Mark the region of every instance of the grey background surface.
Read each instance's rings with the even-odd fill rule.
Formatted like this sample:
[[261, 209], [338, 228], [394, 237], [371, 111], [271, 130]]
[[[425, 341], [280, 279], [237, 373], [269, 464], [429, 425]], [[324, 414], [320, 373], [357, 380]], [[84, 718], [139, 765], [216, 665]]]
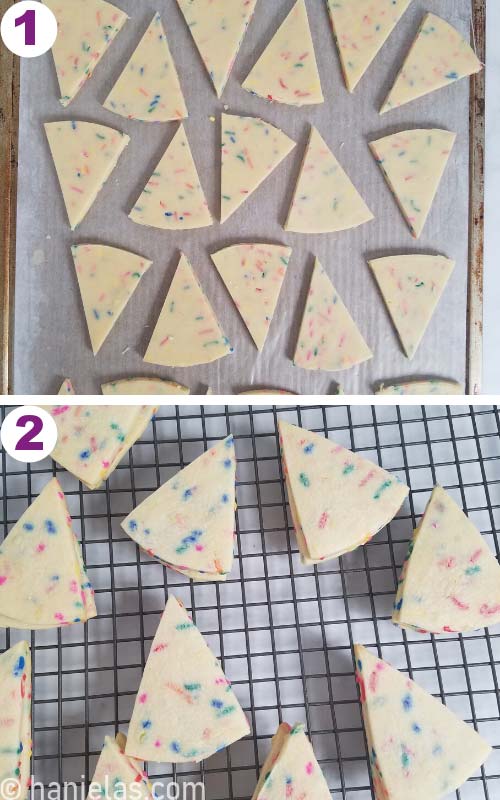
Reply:
[[[239, 85], [293, 4], [292, 0], [260, 0], [222, 100], [218, 102], [175, 0], [115, 0], [131, 17], [76, 100], [65, 110], [60, 106], [51, 54], [22, 64], [17, 267], [14, 344], [14, 393], [55, 393], [63, 377], [71, 377], [79, 393], [97, 393], [102, 380], [146, 374], [176, 379], [195, 391], [234, 392], [253, 386], [273, 386], [301, 393], [329, 393], [338, 379], [348, 393], [370, 393], [374, 382], [416, 375], [437, 375], [461, 381], [465, 380], [468, 187], [468, 81], [464, 81], [380, 118], [378, 111], [426, 9], [442, 14], [468, 37], [470, 28], [470, 0], [415, 0], [352, 97], [345, 91], [324, 0], [308, 0], [308, 8], [326, 103], [321, 106], [299, 109], [270, 104], [245, 92]], [[161, 12], [190, 113], [185, 127], [213, 216], [218, 216], [219, 188], [220, 112], [226, 104], [230, 112], [260, 116], [278, 125], [299, 144], [268, 180], [225, 225], [184, 233], [158, 231], [135, 225], [126, 216], [176, 130], [176, 123], [153, 125], [128, 121], [103, 109], [101, 105], [158, 7]], [[174, 370], [144, 364], [142, 359], [182, 249], [187, 253], [236, 353], [212, 365]], [[442, 126], [460, 134], [422, 238], [415, 244], [366, 145], [368, 140], [409, 127]], [[376, 220], [355, 230], [327, 236], [287, 235], [282, 228], [300, 166], [310, 122], [317, 126], [375, 214]], [[128, 132], [132, 140], [95, 204], [75, 233], [70, 231], [42, 126], [43, 121], [74, 118], [101, 122]], [[457, 260], [456, 270], [416, 357], [408, 363], [366, 264], [367, 257], [414, 251], [442, 253]], [[376, 356], [371, 362], [343, 373], [311, 373], [294, 367], [291, 362], [315, 253], [320, 258]], [[260, 356], [209, 258], [209, 253], [238, 241], [260, 241], [289, 243], [294, 250], [267, 344]], [[91, 351], [70, 251], [71, 243], [96, 241], [127, 248], [155, 261], [96, 359]]]

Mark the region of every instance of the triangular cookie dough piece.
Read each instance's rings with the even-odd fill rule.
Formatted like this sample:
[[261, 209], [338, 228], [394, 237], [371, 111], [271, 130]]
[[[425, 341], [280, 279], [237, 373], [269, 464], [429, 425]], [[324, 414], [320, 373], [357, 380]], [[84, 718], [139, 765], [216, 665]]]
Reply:
[[346, 86], [352, 92], [382, 47], [409, 6], [412, 0], [326, 0], [339, 53]]
[[210, 0], [177, 0], [201, 57], [214, 86], [218, 97], [222, 95], [245, 34], [254, 13], [257, 0], [220, 0], [215, 4]]
[[431, 379], [413, 379], [403, 380], [396, 383], [386, 384], [381, 384], [374, 394], [379, 395], [397, 396], [412, 395], [459, 395], [464, 394], [464, 388], [460, 383], [436, 378]]
[[248, 722], [234, 693], [217, 660], [184, 608], [174, 596], [170, 595], [156, 634], [144, 672], [130, 724], [126, 753], [142, 760], [158, 762], [200, 762], [250, 733]]
[[374, 216], [322, 138], [316, 128], [311, 127], [310, 136], [288, 217], [284, 227], [288, 231], [313, 234], [335, 232], [356, 227], [372, 220]]
[[444, 705], [403, 674], [360, 645], [355, 645], [356, 678], [359, 685], [364, 724], [367, 737], [376, 800], [435, 800], [447, 796], [464, 783], [492, 753], [489, 744]]
[[157, 12], [122, 73], [118, 79], [103, 105], [107, 109], [129, 119], [153, 122], [163, 122], [186, 118], [188, 114], [174, 61], [169, 48], [164, 27], [159, 13]]
[[165, 153], [129, 215], [130, 220], [142, 225], [168, 230], [186, 230], [211, 226], [213, 222], [201, 184], [185, 131], [184, 126], [180, 124]]
[[105, 395], [189, 395], [190, 391], [188, 388], [175, 382], [153, 378], [130, 378], [106, 383], [101, 385], [101, 391]]
[[58, 395], [67, 395], [71, 396], [76, 394], [72, 383], [70, 379], [66, 378], [61, 385], [59, 390]]
[[107, 736], [92, 779], [93, 796], [101, 797], [105, 800], [117, 800], [117, 796], [125, 798], [131, 795], [137, 800], [153, 800], [154, 796], [152, 787], [145, 772], [142, 770], [140, 762], [126, 755], [125, 750], [127, 739], [121, 732], [115, 739]]
[[436, 485], [419, 525], [415, 530], [399, 583], [393, 621], [403, 627], [432, 633], [467, 632], [500, 623], [500, 566], [478, 530], [442, 487]]
[[127, 14], [117, 7], [104, 0], [42, 0], [54, 14], [58, 24], [58, 34], [52, 50], [61, 96], [60, 102], [64, 106], [68, 106], [91, 75], [93, 71], [128, 18]]
[[314, 798], [314, 800], [331, 800], [331, 794], [310, 742], [304, 731], [304, 724], [296, 724], [292, 726], [282, 722], [271, 742], [271, 750], [261, 770], [259, 781], [253, 796], [252, 800], [282, 800], [286, 797]]
[[381, 110], [381, 114], [398, 107], [482, 70], [483, 66], [470, 46], [459, 32], [446, 21], [432, 13], [428, 13], [423, 20], [415, 40], [388, 96]]
[[181, 252], [180, 260], [150, 342], [144, 358], [145, 362], [172, 367], [184, 367], [209, 363], [219, 359], [233, 352], [228, 340], [223, 332], [186, 256]]
[[213, 580], [218, 580], [226, 576], [232, 569], [235, 525], [235, 495], [236, 465], [233, 436], [228, 436], [199, 457], [146, 498], [122, 523], [123, 529], [139, 546], [164, 564], [184, 573], [210, 575]]
[[140, 280], [153, 263], [140, 256], [117, 248], [96, 244], [72, 245], [72, 253], [93, 352], [97, 354], [139, 284]]
[[54, 417], [58, 431], [58, 441], [50, 457], [71, 473], [90, 489], [97, 489], [109, 476], [135, 442], [143, 434], [156, 410], [154, 406], [79, 406], [59, 405], [45, 409]]
[[295, 365], [310, 370], [337, 371], [347, 369], [371, 359], [373, 355], [318, 259], [316, 258], [294, 358]]
[[292, 251], [291, 248], [280, 245], [246, 243], [229, 247], [214, 253], [211, 257], [250, 333], [258, 349], [263, 349], [274, 314]]
[[297, 1], [242, 85], [244, 89], [265, 99], [295, 106], [303, 106], [323, 103], [324, 99], [314, 50], [314, 46], [309, 25], [305, 0]]
[[367, 262], [372, 270], [405, 352], [409, 359], [413, 358], [425, 333], [456, 263], [444, 257], [416, 254], [385, 257]]
[[2, 709], [2, 724], [0, 728], [0, 783], [6, 788], [10, 782], [15, 788], [15, 795], [9, 795], [5, 789], [5, 797], [14, 796], [19, 800], [28, 800], [31, 781], [31, 773], [30, 766], [32, 750], [31, 731], [31, 704], [32, 700], [31, 653], [27, 641], [22, 641], [0, 655], [0, 702]]
[[74, 532], [63, 492], [57, 479], [53, 477], [12, 529], [0, 547], [0, 625], [24, 629], [46, 629], [85, 621], [97, 615], [93, 590], [87, 576], [79, 545]]
[[290, 152], [295, 147], [295, 143], [279, 129], [259, 118], [221, 114], [222, 129], [221, 204], [221, 223], [225, 222], [264, 181]]
[[45, 129], [71, 228], [73, 231], [85, 217], [117, 163], [120, 156], [130, 140], [127, 135], [110, 127], [88, 122], [67, 120], [55, 122], [45, 123]]
[[309, 564], [336, 557], [353, 550], [368, 541], [395, 517], [410, 489], [394, 476], [372, 462], [315, 433], [280, 421], [279, 426], [285, 475], [293, 521], [303, 562]]
[[413, 129], [391, 135], [370, 143], [371, 150], [384, 175], [389, 186], [406, 220], [414, 238], [418, 238], [422, 232], [438, 189], [456, 138], [456, 134], [441, 129]]

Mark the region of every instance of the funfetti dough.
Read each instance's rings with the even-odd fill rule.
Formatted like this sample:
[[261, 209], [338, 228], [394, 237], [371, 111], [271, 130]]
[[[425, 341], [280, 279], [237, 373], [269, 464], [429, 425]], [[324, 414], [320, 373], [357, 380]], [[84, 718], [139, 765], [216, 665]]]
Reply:
[[394, 134], [370, 143], [371, 150], [406, 220], [414, 238], [419, 238], [433, 203], [456, 138], [456, 134], [443, 130], [435, 129], [413, 129]]
[[303, 562], [309, 564], [336, 557], [353, 550], [368, 541], [396, 515], [410, 489], [393, 475], [371, 462], [316, 433], [280, 421], [279, 428], [287, 488], [294, 525]]
[[200, 456], [165, 483], [132, 511], [122, 523], [122, 529], [150, 555], [164, 564], [193, 577], [208, 575], [214, 580], [223, 580], [232, 569], [235, 526], [235, 485], [236, 465], [233, 436], [228, 436]]
[[190, 391], [187, 387], [175, 382], [152, 378], [132, 378], [106, 383], [101, 385], [101, 390], [104, 395], [189, 395]]
[[58, 395], [75, 395], [75, 391], [72, 383], [70, 379], [66, 378], [63, 382], [59, 390]]
[[278, 301], [283, 282], [292, 252], [291, 248], [279, 245], [245, 243], [226, 248], [215, 253], [211, 257], [248, 329], [258, 349], [262, 350], [264, 346]]
[[317, 761], [311, 744], [304, 731], [304, 725], [296, 723], [293, 727], [283, 722], [272, 740], [270, 753], [262, 768], [258, 784], [254, 793], [252, 800], [283, 800], [287, 797], [300, 798], [304, 800], [331, 800], [331, 794], [320, 766]]
[[117, 248], [95, 244], [72, 245], [71, 249], [90, 338], [94, 355], [98, 353], [103, 344], [132, 295], [138, 287], [140, 280], [149, 268], [152, 262], [138, 255]]
[[211, 0], [177, 0], [201, 57], [219, 98], [221, 97], [247, 29], [255, 10], [257, 0], [219, 0], [215, 3]]
[[295, 143], [279, 129], [259, 118], [221, 114], [222, 132], [221, 147], [222, 155], [221, 178], [221, 223], [225, 222], [264, 181], [290, 152], [295, 147]]
[[489, 756], [492, 750], [489, 744], [445, 706], [402, 673], [377, 657], [361, 645], [355, 645], [356, 678], [359, 685], [364, 724], [367, 737], [376, 800], [436, 800], [449, 795], [469, 778]]
[[58, 405], [46, 409], [53, 417], [58, 430], [58, 441], [51, 455], [54, 460], [80, 480], [90, 489], [96, 489], [106, 480], [131, 447], [144, 432], [156, 410], [155, 406], [83, 406]]
[[104, 800], [117, 800], [121, 798], [132, 797], [136, 800], [153, 800], [153, 789], [142, 767], [140, 762], [126, 755], [125, 750], [127, 738], [121, 733], [114, 739], [106, 735], [104, 744], [92, 781], [92, 790], [89, 794], [88, 800], [92, 800], [96, 797], [100, 797]]
[[482, 70], [483, 66], [470, 46], [458, 31], [447, 22], [434, 14], [428, 13], [424, 18], [414, 42], [390, 92], [381, 110], [381, 114], [398, 107]]
[[327, 5], [341, 61], [345, 82], [349, 92], [353, 91], [409, 6], [412, 0], [327, 0]]
[[60, 102], [65, 106], [69, 105], [84, 84], [91, 76], [93, 71], [128, 18], [125, 12], [105, 0], [42, 0], [54, 14], [58, 24], [58, 34], [52, 50], [61, 96]]
[[310, 370], [337, 371], [347, 369], [371, 359], [373, 355], [318, 259], [316, 258], [294, 358], [295, 365]]
[[377, 259], [368, 262], [372, 270], [405, 352], [409, 359], [413, 358], [424, 335], [456, 263], [442, 256], [416, 254], [394, 256]]
[[67, 120], [55, 122], [45, 123], [45, 130], [56, 170], [71, 228], [75, 229], [87, 214], [100, 191], [115, 167], [120, 156], [130, 140], [127, 135], [110, 127], [88, 122]]
[[284, 227], [288, 231], [313, 234], [334, 232], [356, 227], [372, 220], [374, 216], [316, 129], [312, 125], [309, 140], [287, 220]]
[[225, 356], [232, 352], [228, 339], [223, 332], [186, 256], [181, 253], [179, 263], [144, 358], [145, 362], [172, 367], [180, 366], [184, 367], [209, 363]]
[[247, 91], [260, 96], [271, 102], [278, 102], [296, 106], [304, 106], [323, 103], [324, 99], [308, 19], [305, 0], [297, 1], [242, 85]]
[[199, 178], [183, 125], [180, 124], [164, 155], [130, 213], [128, 218], [139, 224], [167, 230], [186, 230], [211, 226], [213, 222]]
[[72, 528], [71, 520], [63, 492], [57, 479], [53, 477], [12, 529], [0, 547], [0, 626], [27, 629], [53, 628], [85, 621], [97, 615], [93, 590], [87, 576], [78, 542]]
[[[31, 728], [32, 678], [31, 654], [29, 644], [25, 641], [21, 641], [0, 655], [0, 703], [2, 711], [0, 713], [0, 785], [5, 788], [4, 798], [14, 797], [18, 800], [28, 800], [31, 781], [31, 771], [30, 767], [32, 751]], [[7, 792], [8, 783], [15, 781], [17, 785], [13, 784], [15, 791], [10, 796]]]
[[248, 722], [238, 700], [213, 653], [179, 601], [170, 595], [151, 648], [137, 697], [130, 725], [126, 753], [142, 760], [158, 762], [198, 762], [225, 748], [249, 733]]
[[415, 531], [399, 582], [393, 620], [402, 627], [435, 633], [466, 632], [500, 623], [500, 566], [478, 530], [441, 486], [436, 486], [427, 505], [424, 515]]
[[159, 13], [157, 12], [122, 73], [118, 79], [103, 105], [107, 109], [129, 119], [153, 122], [163, 122], [186, 118], [188, 114], [174, 61], [169, 48], [164, 27]]
[[413, 395], [459, 395], [464, 394], [463, 386], [457, 382], [435, 378], [422, 380], [414, 379], [409, 379], [390, 384], [381, 384], [374, 394], [379, 395], [392, 395], [396, 396]]

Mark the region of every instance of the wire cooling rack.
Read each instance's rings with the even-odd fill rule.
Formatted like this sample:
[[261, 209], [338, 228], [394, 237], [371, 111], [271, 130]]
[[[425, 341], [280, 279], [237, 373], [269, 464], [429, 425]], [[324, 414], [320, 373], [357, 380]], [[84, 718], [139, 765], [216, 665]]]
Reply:
[[[280, 721], [304, 721], [334, 797], [366, 800], [372, 796], [366, 748], [353, 671], [352, 645], [355, 640], [372, 647], [474, 726], [496, 749], [486, 764], [456, 795], [469, 800], [500, 799], [500, 633], [497, 628], [468, 635], [428, 636], [404, 632], [390, 622], [396, 583], [412, 532], [436, 481], [449, 491], [483, 533], [493, 551], [499, 556], [500, 502], [500, 417], [496, 407], [278, 407], [164, 407], [103, 489], [91, 492], [49, 460], [25, 468], [2, 452], [2, 519], [4, 535], [53, 474], [57, 474], [66, 495], [96, 594], [99, 617], [87, 625], [31, 634], [34, 675], [34, 776], [41, 783], [90, 780], [105, 736], [127, 728], [145, 661], [168, 593], [172, 591], [192, 610], [195, 621], [222, 662], [251, 723], [251, 735], [200, 765], [148, 765], [153, 780], [204, 781], [207, 800], [250, 798], [271, 737]], [[279, 453], [277, 422], [280, 417], [324, 434], [392, 470], [411, 486], [412, 492], [396, 519], [369, 544], [341, 558], [311, 569], [301, 564], [288, 508]], [[229, 431], [235, 435], [238, 464], [236, 565], [226, 584], [193, 584], [142, 554], [120, 529], [120, 520], [154, 489]], [[11, 646], [20, 636], [19, 632], [0, 631], [0, 648]]]

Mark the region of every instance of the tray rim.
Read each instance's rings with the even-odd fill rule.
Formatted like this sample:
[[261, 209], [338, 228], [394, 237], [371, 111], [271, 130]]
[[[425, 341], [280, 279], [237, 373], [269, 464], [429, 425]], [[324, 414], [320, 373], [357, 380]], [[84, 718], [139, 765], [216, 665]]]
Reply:
[[[4, 176], [3, 189], [0, 196], [0, 395], [12, 395], [14, 343], [14, 315], [18, 147], [20, 79], [20, 60], [0, 43], [0, 175]], [[467, 300], [466, 375], [465, 394], [477, 395], [481, 393], [483, 362], [484, 218], [485, 152], [485, 69], [470, 78], [469, 120], [470, 124], [469, 215], [469, 249]], [[484, 65], [486, 58], [486, 0], [471, 0], [472, 36], [477, 55]], [[12, 4], [14, 0], [0, 0], [0, 18]], [[359, 395], [360, 399], [371, 395]]]

